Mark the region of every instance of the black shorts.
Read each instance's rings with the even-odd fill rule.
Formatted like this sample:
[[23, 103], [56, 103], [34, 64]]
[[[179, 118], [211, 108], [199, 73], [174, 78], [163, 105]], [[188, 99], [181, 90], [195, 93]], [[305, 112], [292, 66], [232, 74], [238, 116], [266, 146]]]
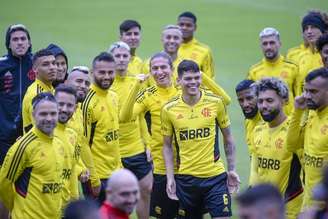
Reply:
[[86, 183], [83, 183], [81, 184], [82, 186], [83, 193], [86, 199], [91, 199], [96, 201], [99, 207], [100, 206], [101, 206], [106, 198], [106, 191], [107, 183], [107, 179], [101, 179], [100, 190], [99, 195], [98, 197], [94, 197], [92, 192], [91, 183], [89, 179]]
[[152, 169], [151, 163], [147, 161], [147, 157], [146, 152], [144, 152], [130, 157], [122, 158], [121, 160], [124, 168], [128, 169], [133, 172], [136, 176], [138, 180], [140, 180], [146, 176]]
[[179, 199], [179, 207], [178, 218], [198, 219], [202, 218], [203, 212], [207, 212], [213, 217], [228, 217], [232, 215], [231, 208], [231, 197], [228, 190], [227, 185], [227, 175], [228, 174], [224, 173], [217, 176], [212, 177], [208, 178], [201, 178], [195, 177], [188, 175], [176, 175], [175, 177], [176, 181], [177, 195]]
[[178, 201], [170, 199], [167, 195], [166, 190], [166, 175], [164, 175], [154, 174], [153, 189], [152, 189], [150, 205], [150, 216], [162, 219], [170, 219], [177, 218], [178, 208], [179, 204]]

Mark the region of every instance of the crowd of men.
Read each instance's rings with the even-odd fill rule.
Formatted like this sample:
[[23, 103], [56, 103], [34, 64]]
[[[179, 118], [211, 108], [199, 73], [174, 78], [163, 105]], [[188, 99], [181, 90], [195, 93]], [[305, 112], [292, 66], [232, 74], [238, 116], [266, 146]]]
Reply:
[[[177, 25], [165, 25], [161, 34], [162, 50], [143, 61], [136, 53], [141, 39], [141, 26], [136, 20], [125, 20], [119, 25], [120, 40], [112, 43], [107, 52], [102, 52], [92, 60], [91, 67], [75, 66], [68, 72], [68, 58], [63, 49], [53, 44], [32, 54], [29, 30], [22, 24], [10, 25], [6, 34], [6, 46], [9, 53], [0, 59], [0, 166], [0, 218], [119, 218], [128, 218], [135, 208], [138, 219], [155, 218], [201, 218], [208, 212], [212, 218], [228, 218], [232, 216], [231, 205], [231, 193], [238, 192], [240, 181], [236, 168], [236, 148], [230, 126], [230, 120], [227, 110], [232, 98], [214, 81], [214, 61], [209, 47], [194, 38], [198, 19], [192, 12], [184, 12], [178, 16]], [[240, 207], [240, 218], [262, 218], [262, 213], [274, 203], [278, 213], [271, 218], [295, 218], [315, 206], [322, 215], [326, 207], [311, 194], [314, 187], [321, 181], [323, 168], [328, 159], [328, 15], [319, 11], [310, 11], [302, 18], [303, 44], [289, 51], [286, 58], [280, 54], [281, 41], [279, 31], [271, 27], [263, 29], [259, 35], [260, 44], [264, 57], [260, 62], [251, 67], [244, 80], [237, 84], [236, 92], [245, 120], [246, 139], [250, 155], [250, 189], [236, 197]], [[219, 151], [219, 135], [223, 137], [226, 167]], [[82, 198], [94, 200], [96, 204], [89, 201], [74, 201]]]

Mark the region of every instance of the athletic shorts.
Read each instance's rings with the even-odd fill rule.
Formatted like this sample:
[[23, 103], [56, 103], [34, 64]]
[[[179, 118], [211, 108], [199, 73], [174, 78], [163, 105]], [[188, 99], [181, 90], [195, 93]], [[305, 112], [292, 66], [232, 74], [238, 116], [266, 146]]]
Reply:
[[228, 190], [227, 185], [227, 175], [228, 174], [224, 173], [217, 176], [212, 177], [208, 178], [200, 178], [188, 175], [175, 175], [176, 183], [177, 195], [179, 199], [179, 207], [178, 218], [198, 219], [202, 218], [203, 212], [208, 212], [213, 217], [228, 217], [232, 215], [231, 206], [231, 197]]
[[167, 179], [166, 181], [166, 175], [154, 174], [153, 189], [152, 189], [150, 205], [150, 216], [162, 219], [170, 219], [177, 218], [178, 208], [179, 204], [178, 201], [170, 199], [167, 195], [166, 188]]
[[130, 157], [122, 158], [121, 160], [124, 168], [128, 169], [133, 172], [136, 176], [138, 180], [140, 180], [146, 176], [152, 169], [151, 163], [147, 161], [147, 157], [146, 152], [144, 152]]
[[100, 192], [98, 197], [94, 197], [92, 192], [91, 183], [89, 179], [86, 183], [82, 183], [82, 187], [83, 193], [86, 199], [91, 199], [96, 201], [99, 207], [100, 206], [101, 206], [106, 198], [106, 193], [107, 179], [101, 179], [100, 182], [101, 180], [100, 188]]

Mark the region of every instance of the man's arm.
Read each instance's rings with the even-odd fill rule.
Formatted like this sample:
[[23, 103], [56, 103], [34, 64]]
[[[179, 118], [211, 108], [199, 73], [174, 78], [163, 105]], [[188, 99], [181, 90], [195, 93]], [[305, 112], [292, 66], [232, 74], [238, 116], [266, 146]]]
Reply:
[[217, 84], [216, 84], [214, 80], [213, 80], [208, 76], [206, 74], [202, 74], [202, 81], [204, 86], [208, 88], [215, 94], [223, 98], [223, 102], [225, 105], [229, 105], [231, 103], [231, 99], [229, 95], [226, 93], [224, 89]]

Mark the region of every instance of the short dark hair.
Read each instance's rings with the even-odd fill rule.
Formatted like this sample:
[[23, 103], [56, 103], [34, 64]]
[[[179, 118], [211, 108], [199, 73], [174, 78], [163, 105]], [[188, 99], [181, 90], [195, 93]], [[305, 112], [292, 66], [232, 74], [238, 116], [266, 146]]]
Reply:
[[318, 40], [317, 39], [316, 46], [318, 51], [321, 52], [323, 48], [327, 43], [328, 45], [328, 33], [321, 35]]
[[90, 200], [76, 200], [71, 202], [65, 207], [63, 219], [80, 219], [89, 218], [88, 215], [95, 211], [98, 211], [98, 207], [96, 203], [94, 201]]
[[33, 58], [32, 60], [33, 66], [39, 58], [46, 56], [54, 56], [54, 55], [50, 50], [46, 49], [42, 49], [38, 51], [33, 55]]
[[96, 62], [104, 61], [107, 62], [114, 62], [115, 64], [115, 61], [113, 57], [110, 53], [106, 52], [101, 52], [100, 54], [96, 56], [93, 60], [92, 65], [94, 67]]
[[173, 68], [173, 64], [172, 59], [166, 52], [159, 52], [155, 54], [150, 58], [149, 64], [150, 70], [151, 68], [151, 64], [152, 60], [156, 59], [154, 58], [158, 58], [160, 57], [168, 60], [168, 62], [171, 68]]
[[32, 103], [33, 111], [39, 103], [44, 100], [46, 100], [52, 102], [57, 103], [55, 98], [53, 94], [49, 92], [42, 92], [38, 94], [32, 99]]
[[69, 85], [62, 83], [58, 85], [55, 90], [55, 96], [60, 92], [61, 92], [73, 95], [75, 98], [76, 100], [77, 96], [77, 93], [75, 88]]
[[198, 72], [200, 71], [199, 67], [197, 63], [191, 60], [184, 60], [179, 63], [177, 71], [178, 71], [178, 77], [181, 78], [185, 72], [190, 71], [194, 72]]
[[240, 205], [245, 206], [250, 206], [265, 202], [271, 202], [272, 204], [276, 204], [279, 208], [282, 213], [284, 210], [284, 202], [282, 197], [278, 189], [274, 186], [270, 184], [259, 184], [255, 186], [248, 189], [236, 197], [236, 200]]
[[267, 77], [262, 79], [256, 83], [256, 93], [258, 97], [260, 91], [261, 92], [268, 90], [274, 90], [277, 94], [279, 96], [283, 99], [287, 101], [288, 101], [289, 97], [289, 91], [288, 87], [285, 82], [275, 77]]
[[124, 34], [123, 33], [123, 32], [127, 32], [128, 31], [132, 28], [136, 27], [140, 28], [138, 29], [141, 30], [141, 26], [136, 20], [132, 20], [128, 19], [130, 20], [125, 20], [121, 23], [119, 27], [120, 31], [120, 35]]
[[326, 79], [328, 79], [328, 68], [322, 67], [323, 68], [319, 68], [312, 71], [306, 76], [305, 81], [308, 82], [313, 80], [317, 78], [318, 77], [322, 77]]
[[243, 80], [237, 84], [237, 85], [235, 89], [236, 93], [247, 89], [251, 88], [251, 84], [252, 86], [255, 82], [255, 81], [247, 79], [245, 79]]
[[178, 20], [179, 19], [182, 17], [187, 17], [192, 19], [195, 25], [197, 23], [197, 19], [195, 15], [196, 14], [191, 13], [193, 12], [187, 11], [182, 13], [178, 16]]

